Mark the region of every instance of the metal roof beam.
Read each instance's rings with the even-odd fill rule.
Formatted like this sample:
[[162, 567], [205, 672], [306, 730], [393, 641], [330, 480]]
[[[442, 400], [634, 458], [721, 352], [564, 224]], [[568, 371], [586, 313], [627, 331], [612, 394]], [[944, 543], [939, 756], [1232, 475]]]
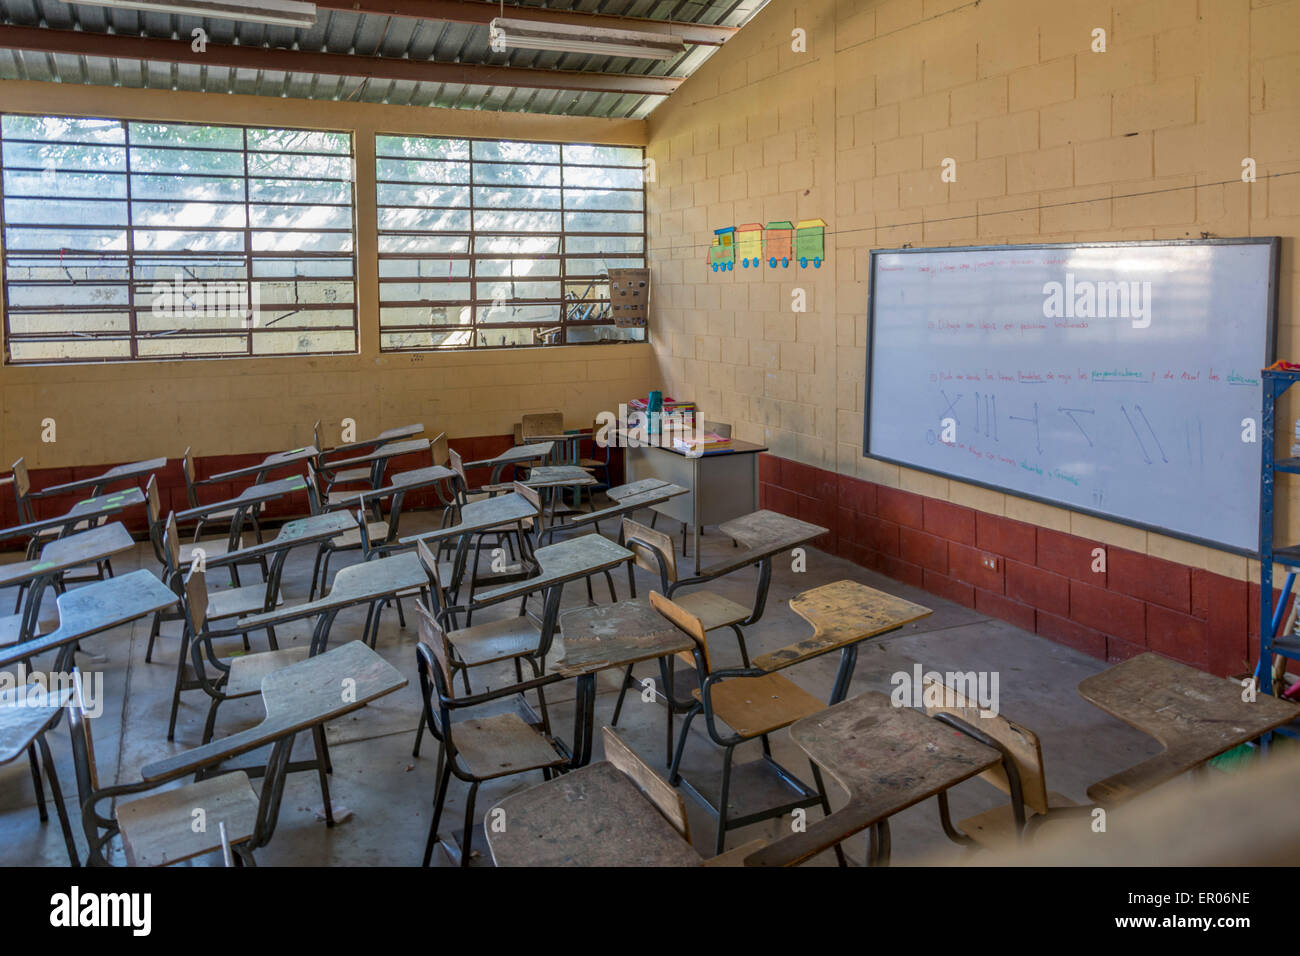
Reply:
[[0, 48], [82, 56], [310, 74], [531, 89], [549, 89], [627, 94], [669, 95], [683, 82], [683, 78], [537, 69], [355, 55], [237, 45], [207, 44], [203, 53], [195, 53], [189, 41], [6, 25], [0, 25]]

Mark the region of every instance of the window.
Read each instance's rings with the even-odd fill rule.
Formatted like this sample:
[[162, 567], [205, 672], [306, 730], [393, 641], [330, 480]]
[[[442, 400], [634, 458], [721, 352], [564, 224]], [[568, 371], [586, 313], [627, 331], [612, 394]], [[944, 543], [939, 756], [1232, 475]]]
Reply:
[[352, 154], [350, 133], [6, 114], [0, 118], [0, 160], [3, 178], [0, 219], [3, 224], [6, 349], [8, 362], [75, 362], [353, 352], [357, 349]]
[[643, 151], [639, 148], [380, 135], [376, 141], [381, 350], [509, 347], [645, 340], [644, 328], [617, 328], [611, 320], [608, 269], [645, 266]]

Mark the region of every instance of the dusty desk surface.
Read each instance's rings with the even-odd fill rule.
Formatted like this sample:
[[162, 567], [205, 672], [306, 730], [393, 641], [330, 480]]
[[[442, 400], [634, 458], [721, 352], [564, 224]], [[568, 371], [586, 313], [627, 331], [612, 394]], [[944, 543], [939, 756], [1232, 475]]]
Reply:
[[340, 569], [328, 594], [306, 603], [294, 605], [283, 605], [275, 610], [241, 618], [235, 623], [241, 628], [259, 629], [304, 617], [308, 617], [355, 604], [379, 599], [389, 595], [428, 585], [428, 576], [415, 551], [408, 551], [387, 557], [358, 563]]
[[1167, 748], [1164, 752], [1088, 788], [1088, 796], [1095, 801], [1110, 803], [1129, 799], [1299, 716], [1300, 707], [1269, 696], [1258, 696], [1254, 702], [1243, 701], [1242, 683], [1217, 677], [1153, 653], [1144, 653], [1082, 680], [1077, 687], [1081, 697], [1125, 723], [1153, 737]]
[[267, 714], [258, 725], [230, 736], [143, 767], [142, 778], [148, 780], [194, 771], [264, 745], [286, 734], [300, 731], [358, 709], [376, 699], [405, 687], [407, 679], [374, 651], [357, 640], [268, 674], [263, 678], [261, 695]]
[[306, 479], [301, 474], [289, 477], [250, 485], [235, 497], [222, 501], [204, 504], [176, 513], [176, 521], [185, 522], [206, 516], [215, 512], [243, 508], [307, 489]]
[[606, 496], [615, 501], [638, 495], [669, 484], [666, 480], [655, 478], [647, 478], [611, 488], [606, 491]]
[[1001, 754], [919, 711], [894, 705], [886, 693], [867, 692], [792, 724], [791, 739], [850, 793], [846, 807], [808, 826], [807, 830], [778, 841], [745, 859], [746, 865], [791, 865], [801, 862], [870, 826], [986, 770], [1001, 761]]
[[768, 510], [760, 510], [720, 524], [718, 529], [741, 545], [742, 549], [696, 572], [706, 578], [716, 577], [744, 567], [806, 543], [826, 533], [828, 529]]
[[11, 538], [30, 537], [41, 531], [75, 524], [81, 521], [101, 517], [143, 504], [145, 500], [144, 492], [137, 487], [122, 491], [85, 499], [77, 503], [65, 514], [36, 520], [22, 525], [0, 530], [0, 541]]
[[346, 459], [342, 459], [329, 462], [327, 467], [332, 472], [354, 466], [367, 464], [386, 459], [416, 453], [427, 450], [433, 444], [430, 440], [421, 438], [387, 443], [380, 446], [369, 453]]
[[509, 493], [471, 502], [461, 508], [461, 522], [448, 527], [436, 529], [401, 538], [399, 543], [412, 544], [420, 540], [430, 541], [460, 536], [537, 516], [539, 512], [527, 498], [516, 493]]
[[510, 447], [493, 458], [464, 463], [465, 468], [479, 467], [535, 460], [549, 456], [553, 448], [553, 443], [548, 441], [514, 446]]
[[789, 600], [791, 608], [814, 627], [814, 635], [754, 659], [753, 665], [769, 672], [835, 650], [868, 638], [892, 631], [908, 623], [928, 616], [932, 611], [925, 607], [854, 581], [842, 580], [804, 592]]
[[45, 575], [54, 574], [134, 548], [134, 541], [120, 522], [114, 522], [51, 541], [43, 549], [39, 559], [0, 565], [0, 587], [7, 587], [26, 582]]
[[157, 458], [117, 466], [97, 476], [77, 480], [43, 488], [31, 494], [30, 497], [39, 498], [52, 496], [84, 488], [90, 488], [143, 476], [165, 468], [167, 462], [167, 458]]
[[308, 544], [327, 540], [357, 527], [355, 519], [348, 511], [334, 511], [292, 520], [282, 525], [274, 539], [265, 543], [205, 557], [205, 566], [209, 568], [247, 561], [251, 558], [273, 555], [281, 551]]
[[573, 609], [559, 615], [563, 655], [552, 665], [552, 671], [570, 677], [694, 649], [694, 641], [647, 603], [627, 601], [616, 604]]
[[43, 690], [39, 685], [31, 684], [14, 688], [0, 695], [0, 766], [20, 757], [34, 740], [57, 720], [63, 707], [67, 705], [72, 696], [72, 689], [67, 687], [57, 688], [53, 693]]
[[258, 464], [243, 467], [220, 473], [204, 479], [205, 483], [213, 483], [268, 471], [318, 457], [319, 451], [312, 445], [268, 455]]
[[634, 784], [612, 764], [603, 761], [578, 769], [503, 800], [495, 806], [505, 812], [506, 828], [500, 833], [487, 826], [487, 840], [497, 867], [532, 866], [702, 866], [702, 858]]
[[596, 533], [573, 538], [537, 549], [533, 555], [541, 570], [541, 574], [514, 582], [493, 590], [475, 595], [475, 603], [489, 603], [511, 597], [517, 597], [614, 567], [633, 558], [633, 553]]
[[586, 485], [597, 483], [595, 478], [589, 473], [577, 465], [550, 465], [536, 467], [532, 469], [527, 479], [520, 482], [528, 487], [538, 488], [555, 486]]

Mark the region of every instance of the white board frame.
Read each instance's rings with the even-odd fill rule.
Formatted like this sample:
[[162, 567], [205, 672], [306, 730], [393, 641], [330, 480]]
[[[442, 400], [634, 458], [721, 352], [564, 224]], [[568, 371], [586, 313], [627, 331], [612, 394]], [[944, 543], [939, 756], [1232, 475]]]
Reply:
[[[942, 255], [947, 253], [1008, 252], [1019, 250], [1063, 250], [1099, 248], [1240, 245], [1269, 245], [1269, 254], [1266, 331], [1266, 365], [1276, 361], [1277, 318], [1281, 237], [1255, 237], [1118, 241], [1110, 242], [924, 247], [911, 247], [870, 250], [868, 298], [868, 336], [864, 390], [863, 456], [987, 489], [1202, 545], [1214, 549], [1259, 558], [1259, 548], [1242, 548], [1107, 512], [1081, 507], [1075, 504], [971, 478], [901, 459], [870, 453], [870, 441], [873, 362], [876, 348], [875, 293], [877, 286], [877, 264], [879, 256], [913, 254]], [[1261, 379], [1258, 422], [1260, 441], [1264, 440], [1262, 424], [1264, 383]], [[1258, 514], [1262, 503], [1257, 497], [1256, 510]]]

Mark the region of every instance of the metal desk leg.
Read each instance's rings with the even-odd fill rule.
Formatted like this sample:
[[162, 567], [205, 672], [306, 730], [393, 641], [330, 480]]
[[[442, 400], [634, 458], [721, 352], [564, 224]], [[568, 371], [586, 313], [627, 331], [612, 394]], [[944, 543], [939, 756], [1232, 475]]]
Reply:
[[71, 866], [79, 867], [80, 863], [75, 842], [58, 780], [54, 763], [43, 732], [36, 737], [47, 779], [49, 783], [52, 799], [55, 805]]
[[594, 717], [594, 705], [596, 673], [581, 674], [577, 679], [575, 706], [574, 744], [569, 768], [574, 769], [587, 765], [591, 758]]
[[828, 701], [828, 706], [837, 704], [845, 700], [855, 671], [859, 644], [855, 643], [843, 647], [841, 654], [841, 660], [830, 697]]

